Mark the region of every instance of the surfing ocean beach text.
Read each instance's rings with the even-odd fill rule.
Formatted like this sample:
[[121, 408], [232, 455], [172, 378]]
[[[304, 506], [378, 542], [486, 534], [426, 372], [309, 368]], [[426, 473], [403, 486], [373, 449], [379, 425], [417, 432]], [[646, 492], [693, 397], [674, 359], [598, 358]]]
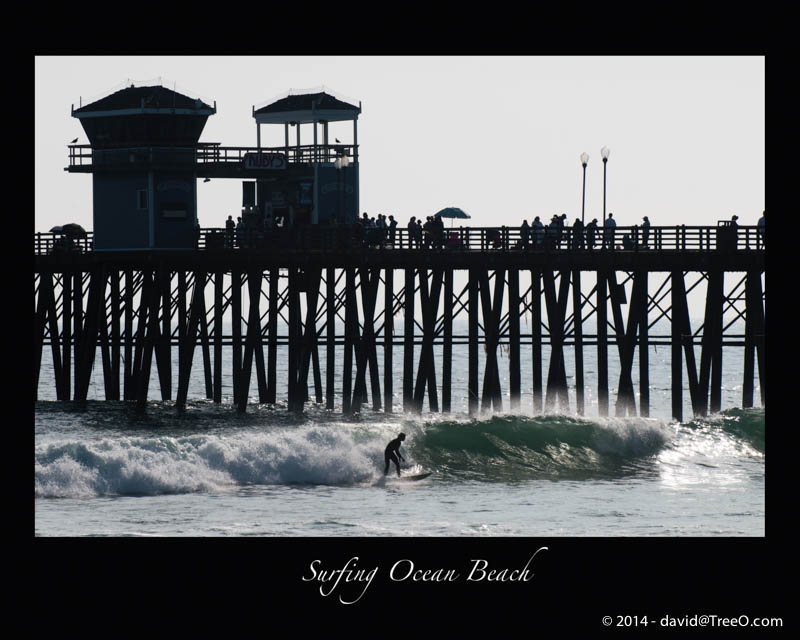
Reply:
[[[466, 567], [461, 570], [450, 568], [434, 568], [422, 566], [407, 558], [399, 559], [390, 566], [387, 573], [390, 582], [430, 583], [469, 582], [528, 583], [534, 578], [533, 563], [538, 554], [549, 549], [541, 546], [527, 560], [524, 565], [516, 567], [498, 567], [483, 559], [471, 559]], [[325, 567], [322, 560], [316, 559], [311, 562], [306, 573], [302, 577], [302, 582], [319, 582], [319, 594], [324, 597], [335, 595], [342, 604], [349, 605], [359, 602], [373, 583], [380, 570], [378, 565], [369, 569], [359, 566], [359, 556], [353, 556], [343, 566], [336, 568]]]

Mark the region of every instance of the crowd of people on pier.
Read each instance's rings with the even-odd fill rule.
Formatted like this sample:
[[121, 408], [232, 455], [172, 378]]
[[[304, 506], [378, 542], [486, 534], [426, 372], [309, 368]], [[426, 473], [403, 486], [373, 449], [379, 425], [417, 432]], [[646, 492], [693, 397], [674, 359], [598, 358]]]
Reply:
[[[226, 220], [224, 237], [213, 237], [213, 246], [228, 248], [251, 248], [295, 244], [299, 234], [316, 234], [320, 238], [326, 238], [326, 246], [346, 248], [359, 247], [375, 249], [391, 248], [443, 250], [464, 248], [534, 250], [636, 250], [653, 248], [659, 238], [651, 233], [651, 222], [648, 216], [643, 216], [639, 224], [617, 230], [617, 222], [613, 213], [608, 213], [602, 223], [596, 217], [585, 225], [580, 217], [576, 217], [572, 225], [567, 222], [567, 214], [555, 214], [546, 223], [537, 215], [530, 224], [526, 218], [519, 227], [472, 228], [468, 227], [446, 228], [441, 215], [427, 216], [425, 220], [412, 215], [401, 234], [394, 216], [380, 213], [371, 217], [366, 211], [351, 224], [338, 224], [334, 218], [331, 224], [293, 226], [283, 219], [260, 216], [255, 223], [256, 217], [245, 212], [235, 222], [230, 215]], [[717, 241], [736, 248], [738, 241], [738, 216], [733, 215], [730, 221], [721, 221]], [[757, 233], [761, 243], [765, 247], [765, 212], [757, 223]], [[206, 246], [212, 246], [212, 241], [206, 236]]]
[[[585, 226], [578, 217], [570, 227], [566, 222], [567, 214], [554, 215], [546, 225], [537, 215], [530, 225], [526, 218], [517, 230], [512, 227], [492, 228], [487, 230], [488, 236], [483, 243], [491, 249], [558, 249], [567, 248], [592, 250], [596, 248], [621, 249], [649, 248], [651, 223], [648, 216], [644, 216], [641, 225], [634, 226], [630, 232], [622, 235], [620, 245], [616, 244], [616, 223], [613, 213], [609, 213], [601, 228], [596, 217]], [[414, 249], [431, 249], [462, 248], [464, 244], [463, 230], [446, 229], [441, 215], [427, 216], [424, 223], [415, 216], [411, 217], [406, 227], [408, 233], [407, 247]], [[366, 212], [354, 224], [356, 239], [365, 247], [395, 246], [397, 221], [391, 215], [387, 218], [382, 214], [370, 218]]]
[[[597, 247], [612, 249], [616, 248], [616, 223], [613, 213], [609, 213], [601, 228], [596, 217], [585, 226], [581, 218], [576, 218], [572, 225], [567, 226], [567, 214], [553, 215], [548, 224], [544, 224], [537, 215], [530, 225], [524, 219], [520, 229], [520, 237], [515, 248], [522, 249], [537, 248], [558, 249], [565, 248], [593, 250]], [[641, 227], [641, 242], [639, 242], [639, 233], [636, 227], [632, 234], [624, 234], [621, 248], [648, 247], [650, 228], [650, 221], [645, 215]]]

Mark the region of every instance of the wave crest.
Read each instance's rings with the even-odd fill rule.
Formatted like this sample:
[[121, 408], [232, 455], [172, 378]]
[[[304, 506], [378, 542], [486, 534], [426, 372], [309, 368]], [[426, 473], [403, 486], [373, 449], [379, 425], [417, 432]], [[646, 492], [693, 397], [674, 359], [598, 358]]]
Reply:
[[650, 458], [656, 454], [671, 440], [673, 433], [668, 424], [654, 419], [585, 419], [571, 416], [553, 415], [531, 417], [508, 415], [494, 415], [490, 417], [465, 421], [427, 422], [423, 442], [414, 450], [419, 461], [460, 474], [488, 473], [505, 480], [510, 477], [525, 478], [532, 476], [563, 477], [590, 475], [614, 475], [643, 469]]

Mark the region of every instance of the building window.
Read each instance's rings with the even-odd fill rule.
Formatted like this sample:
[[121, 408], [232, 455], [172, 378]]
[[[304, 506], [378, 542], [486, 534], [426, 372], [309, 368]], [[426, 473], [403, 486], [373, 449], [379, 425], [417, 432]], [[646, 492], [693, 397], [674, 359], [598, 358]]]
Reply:
[[148, 192], [145, 188], [145, 190], [137, 190], [137, 208], [140, 210], [149, 210], [148, 203]]
[[169, 218], [184, 219], [187, 217], [187, 213], [185, 209], [176, 208], [172, 208], [164, 207], [161, 212], [161, 216], [164, 218]]

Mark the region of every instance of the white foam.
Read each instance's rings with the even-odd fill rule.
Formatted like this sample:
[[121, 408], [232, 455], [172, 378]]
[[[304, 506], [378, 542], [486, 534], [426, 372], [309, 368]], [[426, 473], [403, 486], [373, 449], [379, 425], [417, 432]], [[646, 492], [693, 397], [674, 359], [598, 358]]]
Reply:
[[377, 474], [382, 461], [382, 443], [373, 437], [362, 444], [356, 444], [349, 433], [330, 427], [313, 426], [288, 428], [256, 434], [248, 433], [178, 437], [126, 438], [82, 444], [66, 441], [37, 449], [35, 463], [35, 497], [89, 497], [105, 495], [143, 495], [219, 491], [250, 484], [285, 484], [298, 483], [352, 485], [371, 481]]
[[655, 453], [674, 437], [675, 433], [668, 423], [660, 419], [635, 417], [637, 418], [601, 418], [593, 420], [596, 426], [594, 440], [594, 445], [599, 453], [628, 456], [637, 456]]

